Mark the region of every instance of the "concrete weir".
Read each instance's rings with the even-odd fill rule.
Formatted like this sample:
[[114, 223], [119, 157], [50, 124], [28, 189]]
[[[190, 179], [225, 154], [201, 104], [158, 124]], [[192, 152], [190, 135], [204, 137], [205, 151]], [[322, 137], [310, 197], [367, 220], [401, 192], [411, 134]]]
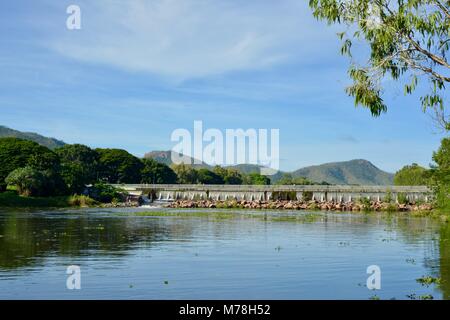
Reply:
[[147, 196], [151, 201], [200, 200], [259, 200], [263, 201], [276, 200], [308, 200], [340, 202], [350, 202], [364, 197], [370, 200], [379, 201], [390, 199], [396, 201], [400, 195], [411, 202], [416, 201], [423, 201], [428, 202], [431, 197], [431, 190], [425, 186], [363, 186], [341, 185], [224, 185], [193, 185], [171, 184], [118, 184], [114, 186], [125, 190], [131, 194]]

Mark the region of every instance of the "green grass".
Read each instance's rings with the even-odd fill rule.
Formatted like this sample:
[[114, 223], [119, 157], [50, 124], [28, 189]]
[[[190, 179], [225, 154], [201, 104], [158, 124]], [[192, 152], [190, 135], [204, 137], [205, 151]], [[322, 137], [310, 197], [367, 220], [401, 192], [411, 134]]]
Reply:
[[56, 207], [87, 206], [96, 204], [96, 202], [89, 197], [81, 196], [69, 196], [47, 197], [24, 197], [17, 194], [16, 192], [10, 190], [0, 194], [0, 207], [28, 208], [37, 208]]

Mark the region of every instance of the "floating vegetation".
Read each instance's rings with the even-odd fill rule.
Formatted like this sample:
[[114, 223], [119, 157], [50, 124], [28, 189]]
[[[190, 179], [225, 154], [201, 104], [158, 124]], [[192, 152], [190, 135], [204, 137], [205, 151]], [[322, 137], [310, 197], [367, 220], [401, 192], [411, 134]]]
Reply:
[[410, 294], [406, 296], [408, 298], [412, 300], [432, 300], [435, 298], [430, 294], [429, 294], [418, 296], [414, 293], [412, 294]]
[[310, 223], [315, 222], [321, 219], [323, 215], [319, 213], [282, 214], [250, 213], [222, 211], [187, 211], [154, 211], [132, 212], [119, 213], [119, 215], [147, 217], [165, 217], [188, 218], [199, 218], [222, 219], [254, 219], [263, 221], [280, 222], [289, 222]]
[[370, 297], [369, 296], [369, 300], [380, 300], [380, 297], [376, 295], [374, 295]]
[[438, 286], [440, 285], [441, 280], [440, 278], [436, 278], [431, 276], [424, 276], [415, 280], [423, 286], [429, 287], [430, 285], [434, 284]]

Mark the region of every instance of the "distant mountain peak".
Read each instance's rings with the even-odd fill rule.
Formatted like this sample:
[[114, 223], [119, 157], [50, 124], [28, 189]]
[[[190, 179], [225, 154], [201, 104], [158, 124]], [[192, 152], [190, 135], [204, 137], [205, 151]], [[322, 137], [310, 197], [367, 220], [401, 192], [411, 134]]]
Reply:
[[375, 166], [372, 162], [364, 159], [352, 159], [354, 160], [327, 163], [307, 167], [296, 170], [292, 174], [297, 177], [304, 177], [312, 181], [325, 181], [332, 184], [345, 184], [368, 185], [389, 185], [393, 184], [393, 174], [384, 171]]

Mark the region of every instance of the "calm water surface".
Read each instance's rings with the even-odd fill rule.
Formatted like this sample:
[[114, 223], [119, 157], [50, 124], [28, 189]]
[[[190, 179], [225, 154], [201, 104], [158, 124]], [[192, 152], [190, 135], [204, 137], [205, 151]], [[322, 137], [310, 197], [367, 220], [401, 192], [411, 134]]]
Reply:
[[[32, 212], [0, 210], [0, 299], [253, 299], [369, 299], [375, 295], [383, 299], [408, 299], [410, 294], [418, 297], [431, 294], [436, 299], [450, 299], [450, 226], [433, 219], [391, 215], [293, 212], [229, 211], [191, 211], [159, 209], [150, 214], [143, 213], [146, 209], [88, 209], [82, 210], [38, 211]], [[366, 288], [366, 268], [372, 264], [381, 267], [381, 290], [371, 291]], [[81, 290], [68, 290], [66, 268], [70, 265], [78, 265], [81, 269]], [[441, 277], [441, 286], [423, 286], [415, 280], [423, 276]]]

